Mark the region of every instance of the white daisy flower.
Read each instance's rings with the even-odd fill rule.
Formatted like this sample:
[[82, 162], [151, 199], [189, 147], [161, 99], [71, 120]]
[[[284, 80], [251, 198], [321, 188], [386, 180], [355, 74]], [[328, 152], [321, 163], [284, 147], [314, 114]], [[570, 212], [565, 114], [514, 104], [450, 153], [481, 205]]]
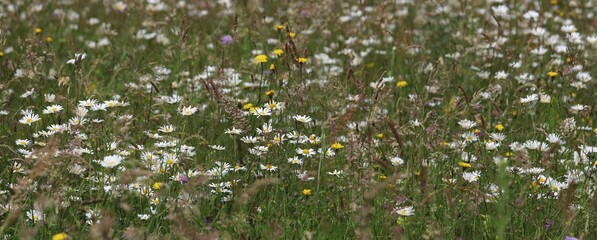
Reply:
[[122, 162], [123, 158], [122, 156], [118, 155], [110, 155], [110, 156], [103, 157], [105, 158], [99, 163], [105, 168], [112, 168], [118, 165]]
[[403, 216], [410, 216], [414, 215], [415, 211], [414, 207], [412, 206], [406, 206], [408, 207], [398, 208], [394, 210], [398, 215]]

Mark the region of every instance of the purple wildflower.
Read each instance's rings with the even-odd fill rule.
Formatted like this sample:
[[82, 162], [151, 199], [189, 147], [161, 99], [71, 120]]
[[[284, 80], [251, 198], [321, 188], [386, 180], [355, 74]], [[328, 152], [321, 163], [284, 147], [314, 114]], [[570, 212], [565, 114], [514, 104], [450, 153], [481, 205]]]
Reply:
[[187, 176], [183, 174], [180, 174], [179, 177], [178, 176], [180, 182], [183, 183], [183, 184], [188, 182], [189, 180]]
[[552, 226], [553, 222], [552, 220], [548, 218], [547, 220], [546, 218], [545, 224], [545, 228], [548, 229]]
[[221, 40], [223, 45], [227, 45], [232, 44], [234, 39], [233, 38], [231, 35], [225, 35], [223, 36], [222, 36]]

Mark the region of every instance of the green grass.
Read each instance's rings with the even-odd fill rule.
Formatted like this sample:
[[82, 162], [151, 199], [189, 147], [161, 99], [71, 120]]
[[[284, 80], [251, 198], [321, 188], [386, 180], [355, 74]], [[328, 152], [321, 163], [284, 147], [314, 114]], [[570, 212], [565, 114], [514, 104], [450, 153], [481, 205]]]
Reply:
[[[239, 1], [228, 8], [216, 2], [162, 1], [167, 10], [145, 1], [126, 1], [123, 12], [109, 1], [50, 2], [38, 4], [9, 1], [0, 4], [0, 120], [0, 232], [5, 239], [60, 239], [59, 233], [66, 233], [70, 239], [261, 239], [563, 239], [568, 236], [583, 239], [595, 239], [596, 212], [597, 130], [595, 123], [595, 79], [580, 81], [577, 74], [595, 76], [595, 27], [590, 16], [593, 6], [562, 2], [508, 3], [507, 17], [499, 14], [498, 3], [354, 1], [341, 2], [301, 1]], [[573, 23], [581, 40], [571, 39], [561, 26]], [[25, 109], [42, 118], [30, 124], [21, 123]], [[106, 168], [108, 156], [120, 156], [123, 161]], [[64, 109], [56, 113], [41, 113], [50, 105], [60, 105]], [[536, 10], [540, 17], [535, 22], [524, 17], [529, 10]], [[548, 31], [541, 37], [527, 33], [538, 26]], [[196, 107], [198, 111], [188, 116], [180, 114], [182, 107]], [[80, 101], [95, 99], [98, 105], [79, 107]], [[260, 108], [273, 109], [270, 116], [256, 116]], [[297, 114], [312, 118], [310, 124], [294, 120]], [[269, 61], [259, 64], [254, 57], [266, 53]], [[67, 64], [76, 54], [87, 53], [86, 58]], [[412, 206], [414, 213], [400, 215], [397, 211]], [[231, 35], [233, 42], [225, 45], [221, 40], [223, 35]], [[543, 56], [530, 52], [540, 47], [548, 49]], [[549, 134], [560, 137], [560, 143], [549, 142]], [[523, 73], [535, 77], [531, 81], [519, 80]], [[475, 125], [465, 130], [463, 120], [470, 120]], [[225, 133], [233, 128], [243, 130], [239, 135]], [[462, 174], [479, 173], [469, 182]], [[293, 157], [301, 158], [302, 164], [288, 162]], [[535, 94], [538, 99], [525, 103], [524, 99]], [[63, 130], [51, 131], [48, 127], [56, 124]], [[558, 45], [569, 47], [565, 52], [556, 51]], [[285, 53], [276, 57], [273, 50], [281, 49]], [[110, 100], [118, 100], [116, 106], [106, 106]], [[574, 105], [584, 105], [584, 110], [574, 110]], [[461, 167], [462, 162], [471, 163], [471, 168]], [[255, 137], [255, 142], [245, 142], [246, 137]], [[299, 64], [299, 56], [309, 60]], [[33, 220], [32, 211], [41, 214]], [[180, 99], [167, 103], [172, 96]], [[488, 144], [499, 143], [493, 150]], [[573, 173], [578, 180], [568, 180]]]

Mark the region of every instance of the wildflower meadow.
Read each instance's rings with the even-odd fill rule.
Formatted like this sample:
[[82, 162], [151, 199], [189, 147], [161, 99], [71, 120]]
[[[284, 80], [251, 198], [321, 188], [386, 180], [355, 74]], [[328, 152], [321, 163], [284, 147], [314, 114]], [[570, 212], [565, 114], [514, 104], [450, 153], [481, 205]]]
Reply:
[[597, 239], [597, 0], [432, 0], [426, 1], [404, 0], [209, 0], [2, 0], [0, 10], [0, 238], [5, 239], [531, 239]]

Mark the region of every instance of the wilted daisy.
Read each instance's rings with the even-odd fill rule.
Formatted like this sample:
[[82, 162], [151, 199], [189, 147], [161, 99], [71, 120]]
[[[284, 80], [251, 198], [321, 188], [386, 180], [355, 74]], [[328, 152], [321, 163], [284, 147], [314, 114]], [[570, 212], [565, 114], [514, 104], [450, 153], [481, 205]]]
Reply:
[[264, 123], [261, 128], [258, 128], [256, 129], [257, 133], [262, 134], [267, 134], [273, 131], [273, 129], [271, 125], [272, 124], [266, 123]]
[[99, 164], [105, 168], [112, 168], [118, 165], [122, 162], [123, 158], [122, 156], [118, 155], [111, 155], [109, 156], [104, 157], [104, 159]]
[[296, 170], [295, 173], [298, 179], [302, 181], [311, 181], [315, 179], [313, 176], [309, 175], [310, 174], [306, 171], [304, 171]]
[[336, 176], [339, 177], [343, 175], [344, 173], [344, 171], [343, 170], [339, 170], [337, 169], [331, 172], [327, 172], [328, 175]]
[[234, 135], [238, 135], [242, 133], [242, 130], [241, 129], [237, 129], [233, 127], [232, 129], [227, 129], [225, 130], [225, 134]]
[[[20, 98], [28, 98], [28, 97], [33, 95], [34, 92], [35, 94], [35, 88], [32, 88], [32, 89], [25, 91], [21, 96], [20, 94]], [[23, 71], [21, 69], [17, 69], [17, 73], [16, 71], [15, 76], [16, 76], [20, 75], [18, 73]]]
[[490, 151], [497, 149], [500, 145], [500, 144], [501, 143], [492, 141], [488, 141], [486, 142], [485, 143], [486, 149]]
[[548, 95], [541, 92], [539, 94], [539, 102], [542, 103], [550, 103], [551, 101], [551, 96]]
[[320, 143], [320, 137], [319, 137], [314, 134], [312, 134], [308, 137], [304, 136], [303, 137], [307, 138], [303, 141], [306, 142], [307, 142], [307, 141], [312, 144], [315, 144], [316, 145]]
[[520, 97], [520, 102], [524, 104], [525, 103], [534, 102], [538, 100], [539, 100], [539, 95], [537, 94], [532, 94], [530, 95], [525, 96], [527, 97], [521, 98]]
[[476, 125], [477, 124], [473, 121], [467, 119], [463, 119], [464, 120], [460, 120], [458, 123], [461, 127], [465, 129], [469, 129], [475, 127]]
[[587, 108], [588, 110], [588, 106], [582, 105], [583, 104], [579, 104], [571, 106], [571, 111], [575, 113], [586, 110]]
[[76, 52], [75, 57], [76, 58], [70, 59], [65, 63], [70, 64], [72, 64], [70, 65], [75, 64], [81, 62], [82, 60], [86, 58], [87, 54], [85, 53], [79, 54], [81, 53], [77, 53]]
[[471, 182], [475, 182], [479, 179], [480, 175], [480, 172], [478, 171], [474, 171], [472, 172], [463, 172], [462, 176], [464, 180], [473, 183]]
[[54, 95], [56, 94], [44, 94], [44, 99], [45, 101], [50, 103], [55, 101], [56, 96]]
[[188, 116], [193, 114], [197, 112], [198, 110], [198, 108], [197, 107], [187, 106], [189, 107], [184, 106], [183, 107], [179, 109], [179, 114], [180, 114], [184, 116]]
[[495, 78], [499, 80], [500, 79], [505, 79], [507, 78], [509, 74], [504, 71], [500, 71], [496, 73]]

